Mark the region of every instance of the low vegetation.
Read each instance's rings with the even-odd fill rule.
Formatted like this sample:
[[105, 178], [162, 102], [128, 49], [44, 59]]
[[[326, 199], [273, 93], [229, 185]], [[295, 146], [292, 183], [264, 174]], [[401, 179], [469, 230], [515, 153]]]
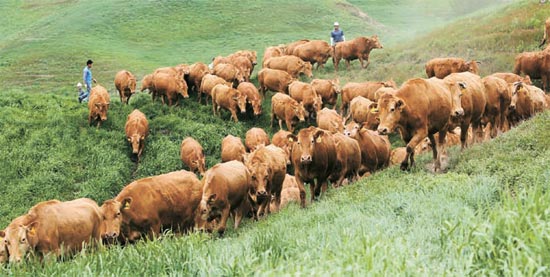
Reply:
[[[131, 98], [129, 106], [122, 105], [114, 94], [107, 122], [98, 129], [87, 125], [87, 106], [77, 103], [74, 85], [81, 77], [82, 61], [94, 56], [94, 76], [113, 92], [112, 78], [117, 70], [124, 68], [135, 72], [140, 77], [158, 67], [182, 62], [207, 61], [215, 54], [225, 55], [237, 49], [261, 50], [265, 47], [305, 37], [323, 39], [334, 18], [349, 22], [349, 30], [377, 30], [376, 24], [363, 21], [341, 8], [334, 17], [331, 10], [339, 4], [333, 1], [304, 1], [298, 6], [292, 1], [276, 1], [272, 10], [290, 10], [288, 15], [260, 12], [264, 4], [252, 1], [244, 10], [223, 2], [168, 2], [95, 1], [91, 3], [50, 1], [28, 1], [0, 31], [6, 34], [0, 41], [0, 84], [2, 88], [0, 100], [0, 181], [0, 225], [4, 226], [39, 201], [56, 198], [62, 200], [88, 196], [99, 203], [114, 196], [131, 180], [184, 168], [179, 156], [179, 145], [184, 136], [192, 136], [204, 146], [208, 167], [220, 161], [220, 140], [229, 133], [243, 138], [246, 131], [255, 125], [269, 129], [269, 102], [264, 103], [264, 116], [232, 123], [227, 112], [220, 118], [212, 115], [211, 105], [198, 105], [194, 96], [183, 101], [183, 107], [167, 107], [152, 102], [149, 94], [141, 93]], [[159, 240], [123, 247], [118, 246], [87, 251], [63, 262], [47, 261], [42, 265], [37, 260], [18, 266], [6, 266], [0, 269], [3, 274], [32, 275], [261, 275], [300, 274], [362, 275], [371, 274], [398, 275], [547, 275], [549, 262], [548, 194], [550, 153], [550, 113], [546, 112], [495, 139], [461, 152], [453, 147], [450, 152], [450, 170], [445, 174], [434, 175], [424, 168], [431, 158], [423, 155], [412, 172], [403, 172], [394, 166], [342, 189], [331, 190], [318, 202], [303, 210], [292, 204], [288, 209], [259, 222], [246, 221], [238, 231], [230, 229], [224, 238], [214, 239], [204, 233], [175, 237], [168, 234]], [[550, 10], [550, 6], [521, 1], [496, 10], [458, 19], [444, 28], [373, 52], [368, 70], [359, 70], [356, 61], [352, 72], [340, 71], [342, 83], [352, 80], [375, 80], [391, 78], [400, 83], [410, 77], [423, 76], [424, 61], [436, 56], [455, 56], [482, 61], [482, 75], [498, 71], [510, 71], [516, 53], [535, 49], [542, 35], [542, 23]], [[137, 165], [130, 160], [130, 147], [123, 136], [126, 116], [136, 107], [148, 115], [151, 131], [141, 163]], [[334, 78], [331, 62], [326, 68], [315, 72], [317, 78]], [[383, 18], [384, 4], [372, 5], [371, 18]], [[304, 8], [313, 6], [320, 17], [303, 19]], [[0, 9], [2, 15], [21, 3], [10, 3]], [[106, 11], [99, 20], [90, 10]], [[401, 26], [396, 23], [376, 19], [389, 26]], [[368, 11], [370, 6], [348, 1]], [[168, 24], [161, 16], [173, 18]], [[221, 29], [215, 22], [225, 22]]]

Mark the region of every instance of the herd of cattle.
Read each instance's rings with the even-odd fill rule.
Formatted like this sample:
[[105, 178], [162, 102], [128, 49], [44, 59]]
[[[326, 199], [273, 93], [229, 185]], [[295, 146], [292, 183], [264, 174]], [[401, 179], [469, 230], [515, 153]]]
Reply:
[[[338, 80], [315, 79], [309, 83], [296, 80], [303, 74], [311, 79], [313, 65], [323, 66], [331, 56], [336, 70], [340, 60], [345, 59], [348, 66], [351, 60], [359, 59], [363, 68], [367, 67], [370, 50], [383, 47], [374, 35], [340, 43], [333, 48], [323, 41], [303, 40], [266, 49], [258, 76], [259, 88], [250, 82], [250, 77], [257, 62], [256, 51], [239, 51], [226, 57], [216, 57], [210, 66], [202, 63], [160, 68], [143, 78], [141, 91], [149, 90], [154, 100], [160, 98], [163, 104], [178, 105], [181, 98], [188, 98], [190, 93], [198, 93], [199, 104], [203, 96], [212, 101], [213, 114], [219, 114], [220, 107], [229, 110], [234, 121], [238, 121], [238, 112], [252, 111], [254, 116], [262, 115], [262, 103], [268, 90], [274, 92], [271, 99], [271, 123], [278, 121], [280, 130], [270, 138], [262, 128], [253, 128], [247, 131], [244, 145], [241, 138], [227, 135], [221, 143], [221, 162], [207, 170], [203, 148], [199, 142], [188, 136], [181, 143], [181, 160], [189, 169], [136, 180], [124, 187], [120, 193], [100, 206], [90, 198], [63, 202], [54, 200], [38, 203], [25, 214], [14, 219], [0, 234], [0, 261], [18, 262], [34, 253], [40, 256], [50, 253], [58, 255], [80, 251], [86, 243], [122, 243], [133, 242], [143, 237], [154, 238], [167, 229], [180, 234], [194, 230], [216, 231], [223, 235], [228, 219], [231, 215], [236, 229], [244, 216], [260, 219], [282, 208], [290, 201], [299, 202], [302, 207], [307, 207], [305, 183], [310, 185], [311, 201], [317, 199], [329, 186], [338, 187], [393, 164], [400, 164], [404, 171], [414, 165], [414, 155], [432, 148], [435, 172], [445, 170], [442, 162], [448, 144], [461, 144], [463, 149], [469, 143], [493, 137], [548, 107], [550, 99], [542, 90], [532, 85], [530, 78], [542, 78], [545, 85], [550, 71], [550, 48], [537, 52], [520, 54], [516, 59], [516, 73], [496, 73], [483, 78], [478, 75], [478, 62], [454, 58], [432, 59], [426, 65], [427, 79], [413, 78], [399, 86], [392, 80], [380, 82], [349, 82], [340, 88]], [[125, 132], [139, 163], [149, 129], [146, 115], [136, 109], [128, 116]], [[98, 126], [107, 119], [110, 97], [106, 89], [98, 84], [92, 90], [88, 105], [90, 125], [96, 120]], [[136, 90], [136, 77], [126, 70], [116, 73], [115, 84], [122, 102], [127, 103]], [[407, 146], [392, 150], [387, 135], [397, 130]], [[295, 130], [298, 122], [314, 126]], [[341, 104], [336, 110], [338, 97]]]

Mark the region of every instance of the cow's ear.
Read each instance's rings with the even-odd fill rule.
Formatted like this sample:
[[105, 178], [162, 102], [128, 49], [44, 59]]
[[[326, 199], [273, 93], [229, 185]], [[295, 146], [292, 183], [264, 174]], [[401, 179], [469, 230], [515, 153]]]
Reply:
[[211, 194], [209, 197], [207, 202], [210, 204], [211, 204], [216, 200], [217, 196], [217, 194]]
[[368, 108], [369, 109], [369, 113], [377, 113], [379, 112], [377, 103], [371, 103]]
[[291, 134], [287, 135], [287, 137], [288, 141], [292, 143], [298, 140], [296, 136], [292, 134]]
[[26, 231], [27, 229], [27, 234], [30, 236], [35, 236], [36, 234], [37, 229], [39, 225], [39, 222], [37, 221], [35, 221], [25, 226]]
[[145, 140], [145, 136], [143, 134], [141, 137], [141, 140]]
[[403, 111], [404, 107], [406, 106], [403, 100], [399, 98], [398, 99], [396, 102], [395, 108], [396, 107], [398, 109], [400, 110], [398, 111]]
[[99, 108], [101, 104], [99, 103], [95, 103], [95, 105], [98, 109]]
[[324, 136], [325, 132], [322, 130], [318, 130], [314, 133], [313, 137], [316, 143], [321, 143], [322, 141], [322, 137]]
[[458, 84], [461, 90], [466, 89], [467, 88], [467, 84], [464, 82], [458, 82]]
[[125, 210], [130, 209], [132, 200], [132, 197], [127, 197], [123, 199], [121, 203], [122, 204], [121, 206], [123, 210]]

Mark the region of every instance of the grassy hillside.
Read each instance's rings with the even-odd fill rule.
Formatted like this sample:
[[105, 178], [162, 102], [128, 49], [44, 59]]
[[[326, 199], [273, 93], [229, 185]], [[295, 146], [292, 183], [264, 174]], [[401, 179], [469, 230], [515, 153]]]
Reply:
[[[149, 94], [132, 96], [129, 106], [122, 106], [114, 94], [108, 121], [99, 129], [87, 125], [87, 106], [77, 103], [73, 84], [81, 79], [82, 63], [89, 58], [94, 59], [94, 77], [113, 91], [112, 79], [116, 71], [126, 68], [141, 76], [157, 67], [184, 62], [207, 61], [216, 54], [225, 55], [238, 49], [251, 49], [263, 52], [264, 47], [305, 37], [325, 39], [334, 19], [345, 23], [347, 34], [398, 29], [404, 25], [395, 18], [406, 13], [405, 6], [394, 6], [395, 15], [384, 16], [390, 4], [386, 1], [283, 1], [267, 4], [262, 1], [107, 1], [12, 1], [0, 5], [0, 15], [12, 14], [0, 30], [5, 36], [0, 37], [0, 108], [0, 181], [0, 225], [4, 226], [37, 202], [54, 198], [65, 200], [86, 196], [100, 202], [117, 194], [122, 187], [134, 179], [180, 169], [179, 143], [190, 134], [204, 145], [208, 167], [219, 161], [220, 141], [227, 133], [243, 137], [246, 130], [254, 126], [269, 128], [269, 102], [264, 103], [264, 116], [233, 124], [225, 112], [220, 119], [211, 115], [211, 106], [198, 105], [194, 96], [183, 102], [183, 107], [168, 108], [151, 102]], [[550, 116], [548, 112], [491, 142], [476, 146], [462, 153], [455, 149], [451, 151], [451, 168], [447, 174], [433, 175], [423, 169], [430, 157], [421, 157], [416, 168], [408, 174], [393, 167], [343, 189], [331, 190], [321, 201], [304, 210], [294, 206], [262, 222], [245, 221], [242, 230], [229, 231], [226, 238], [216, 239], [200, 234], [140, 243], [132, 247], [102, 249], [62, 263], [31, 264], [0, 269], [4, 274], [37, 275], [207, 275], [353, 274], [476, 275], [548, 274], [548, 205]], [[550, 7], [522, 1], [491, 12], [478, 10], [474, 17], [456, 18], [442, 5], [432, 5], [433, 10], [416, 9], [429, 13], [442, 12], [438, 23], [455, 22], [425, 35], [373, 52], [371, 66], [365, 70], [341, 71], [339, 76], [343, 82], [393, 78], [400, 83], [411, 76], [423, 76], [423, 63], [432, 57], [454, 55], [483, 61], [482, 73], [511, 70], [514, 55], [520, 51], [534, 49], [540, 40], [542, 23], [550, 11]], [[126, 117], [134, 107], [148, 115], [151, 129], [142, 161], [139, 165], [131, 163], [123, 129]], [[432, 28], [421, 12], [410, 28], [421, 32]], [[317, 77], [334, 78], [331, 62], [326, 69], [315, 73]], [[357, 9], [364, 10], [373, 21], [357, 16]], [[471, 6], [455, 14], [462, 17], [475, 9]], [[487, 1], [477, 1], [480, 6], [496, 9]]]

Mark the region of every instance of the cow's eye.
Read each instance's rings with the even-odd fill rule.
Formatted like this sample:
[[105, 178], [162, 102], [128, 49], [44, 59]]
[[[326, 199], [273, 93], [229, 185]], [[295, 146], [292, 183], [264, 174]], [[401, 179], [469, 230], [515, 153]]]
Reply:
[[254, 175], [252, 175], [252, 179], [255, 180], [256, 180], [256, 176]]
[[120, 211], [119, 213], [118, 211], [116, 214], [117, 217], [121, 215]]
[[22, 238], [21, 241], [21, 243], [25, 243], [26, 242], [26, 238]]
[[395, 110], [395, 108], [391, 108], [390, 111], [390, 112], [394, 112]]

